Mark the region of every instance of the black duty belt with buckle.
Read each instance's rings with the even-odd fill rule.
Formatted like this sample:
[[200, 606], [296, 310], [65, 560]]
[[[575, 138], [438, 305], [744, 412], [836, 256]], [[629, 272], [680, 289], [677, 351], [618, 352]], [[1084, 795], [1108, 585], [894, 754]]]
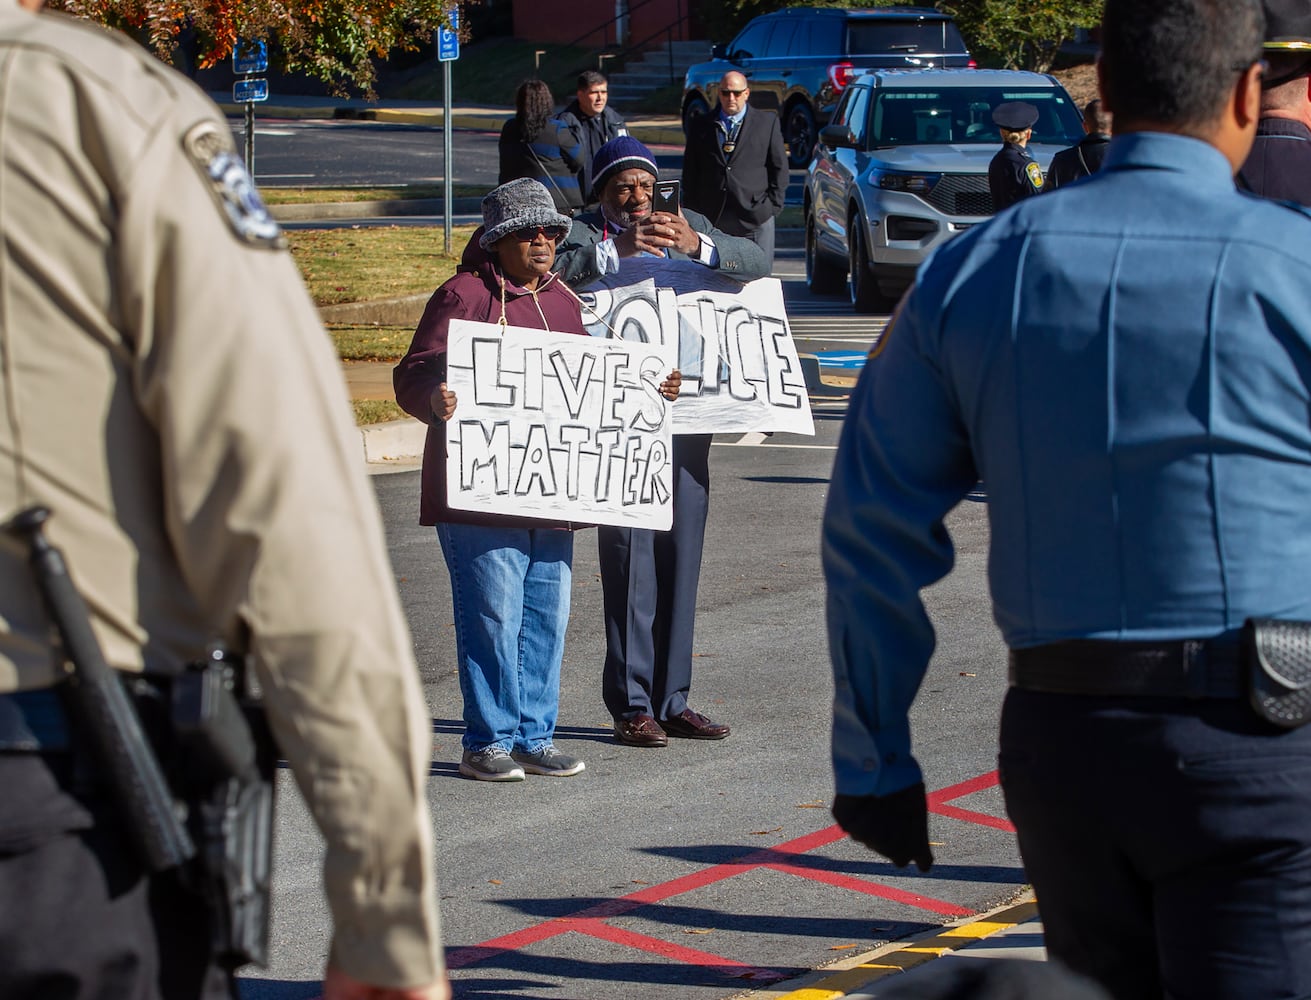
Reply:
[[63, 707], [54, 688], [0, 694], [0, 752], [9, 751], [43, 752], [66, 751], [70, 749], [70, 736]]
[[1247, 697], [1241, 650], [1238, 639], [1181, 640], [1142, 642], [1086, 639], [1063, 641], [1009, 652], [1009, 674], [1011, 685], [1026, 690], [1050, 693], [1095, 696], [1131, 696], [1222, 699]]

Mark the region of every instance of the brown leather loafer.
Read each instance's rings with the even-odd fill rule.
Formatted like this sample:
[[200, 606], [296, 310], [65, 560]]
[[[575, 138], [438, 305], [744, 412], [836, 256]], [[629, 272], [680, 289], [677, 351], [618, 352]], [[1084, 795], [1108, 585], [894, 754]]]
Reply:
[[716, 723], [688, 707], [677, 716], [664, 720], [661, 724], [669, 736], [693, 739], [716, 740], [726, 738], [730, 733], [730, 726]]
[[614, 729], [614, 734], [617, 741], [623, 744], [639, 747], [666, 747], [668, 742], [666, 733], [652, 715], [640, 713], [632, 717], [616, 719]]

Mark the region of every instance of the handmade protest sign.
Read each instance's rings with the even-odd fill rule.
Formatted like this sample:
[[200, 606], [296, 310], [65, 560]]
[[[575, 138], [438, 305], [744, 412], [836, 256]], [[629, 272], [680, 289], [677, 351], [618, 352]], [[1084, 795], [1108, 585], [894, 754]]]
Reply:
[[609, 340], [454, 319], [450, 324], [447, 359], [447, 385], [457, 396], [456, 412], [447, 425], [447, 500], [452, 508], [558, 520], [668, 530], [672, 519], [670, 453], [672, 426], [669, 402], [659, 394], [659, 385], [674, 366], [674, 348], [655, 343]]
[[787, 321], [780, 281], [768, 277], [743, 284], [692, 261], [624, 258], [617, 275], [610, 275], [581, 293], [584, 321], [593, 335], [650, 343], [676, 344], [683, 385], [674, 413], [674, 433], [773, 431], [814, 434], [806, 384]]

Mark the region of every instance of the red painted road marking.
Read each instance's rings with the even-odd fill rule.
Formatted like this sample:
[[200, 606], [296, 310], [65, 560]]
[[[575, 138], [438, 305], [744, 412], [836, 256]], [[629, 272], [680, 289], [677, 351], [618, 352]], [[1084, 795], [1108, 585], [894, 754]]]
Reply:
[[927, 798], [929, 811], [942, 816], [986, 826], [1011, 833], [1015, 832], [1014, 826], [1007, 819], [946, 804], [952, 801], [985, 789], [995, 787], [999, 784], [999, 772], [993, 771], [954, 786], [929, 794]]
[[[889, 887], [880, 883], [815, 867], [814, 861], [806, 857], [809, 852], [841, 840], [847, 835], [835, 824], [773, 847], [758, 850], [734, 861], [716, 865], [585, 908], [567, 916], [556, 918], [471, 946], [447, 951], [446, 960], [449, 969], [464, 968], [567, 933], [580, 933], [690, 965], [701, 966], [734, 978], [762, 981], [783, 979], [786, 975], [775, 970], [754, 967], [726, 958], [604, 923], [640, 908], [764, 867], [847, 890], [860, 892], [945, 916], [963, 916], [974, 912], [949, 902]], [[949, 802], [998, 785], [998, 773], [993, 771], [927, 795], [929, 812], [1014, 833], [1014, 827], [1005, 819], [954, 806]]]
[[975, 912], [954, 904], [857, 878], [827, 871], [786, 865], [767, 865], [772, 869], [807, 878], [834, 886], [883, 898], [906, 905], [953, 917], [968, 915]]

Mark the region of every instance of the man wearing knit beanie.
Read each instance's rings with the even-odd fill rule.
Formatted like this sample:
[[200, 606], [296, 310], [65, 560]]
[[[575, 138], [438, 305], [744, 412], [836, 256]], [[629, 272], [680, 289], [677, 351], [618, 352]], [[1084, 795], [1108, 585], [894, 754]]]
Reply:
[[[710, 434], [677, 434], [672, 447], [673, 522], [669, 531], [601, 526], [598, 530], [598, 552], [602, 577], [607, 650], [603, 673], [603, 698], [614, 720], [614, 735], [621, 744], [640, 747], [665, 747], [670, 736], [714, 741], [729, 736], [729, 727], [706, 718], [688, 705], [696, 597], [708, 503]], [[619, 260], [640, 255], [675, 260], [691, 260], [746, 282], [770, 273], [762, 248], [748, 239], [722, 233], [696, 211], [654, 212], [651, 205], [658, 169], [654, 156], [640, 141], [624, 135], [601, 146], [593, 160], [592, 175], [600, 210], [579, 216], [557, 254], [556, 269], [570, 286], [581, 289], [619, 270]]]

